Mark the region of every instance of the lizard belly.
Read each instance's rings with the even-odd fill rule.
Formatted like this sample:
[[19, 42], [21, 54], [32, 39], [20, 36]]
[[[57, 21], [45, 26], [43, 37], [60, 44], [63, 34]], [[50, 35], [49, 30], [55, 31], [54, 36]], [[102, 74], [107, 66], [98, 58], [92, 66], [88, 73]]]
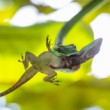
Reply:
[[42, 62], [47, 65], [53, 68], [54, 69], [55, 67], [55, 69], [59, 68], [63, 68], [65, 64], [65, 63], [62, 59], [61, 57], [56, 56], [50, 52], [46, 52], [42, 53], [39, 57], [41, 63]]

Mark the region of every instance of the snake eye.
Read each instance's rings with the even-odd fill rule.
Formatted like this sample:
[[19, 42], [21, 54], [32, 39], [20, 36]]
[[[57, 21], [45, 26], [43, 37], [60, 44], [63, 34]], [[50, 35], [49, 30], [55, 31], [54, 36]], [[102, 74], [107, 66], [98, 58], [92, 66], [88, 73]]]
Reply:
[[59, 51], [57, 52], [61, 52], [62, 49], [60, 48], [56, 49]]

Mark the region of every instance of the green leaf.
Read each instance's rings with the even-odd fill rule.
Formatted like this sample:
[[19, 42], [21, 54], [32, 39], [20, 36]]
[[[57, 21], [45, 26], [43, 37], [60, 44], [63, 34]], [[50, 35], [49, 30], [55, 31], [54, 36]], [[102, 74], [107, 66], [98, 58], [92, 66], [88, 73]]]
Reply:
[[54, 9], [49, 6], [38, 5], [34, 6], [37, 8], [40, 13], [48, 14], [56, 10]]

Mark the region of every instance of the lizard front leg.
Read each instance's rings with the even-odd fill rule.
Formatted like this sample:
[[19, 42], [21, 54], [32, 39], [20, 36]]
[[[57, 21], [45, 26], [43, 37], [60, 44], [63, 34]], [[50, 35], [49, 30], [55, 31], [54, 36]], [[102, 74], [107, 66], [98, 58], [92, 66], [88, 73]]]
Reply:
[[46, 39], [46, 46], [49, 52], [51, 52], [52, 51], [50, 47], [51, 43], [50, 45], [49, 34]]
[[40, 67], [40, 71], [45, 74], [47, 74], [46, 78], [45, 76], [43, 80], [46, 82], [48, 82], [52, 83], [56, 85], [60, 85], [57, 83], [61, 81], [57, 80], [55, 80], [55, 77], [57, 74], [54, 70], [46, 65], [43, 65], [41, 69]]
[[29, 64], [29, 62], [33, 65], [35, 62], [36, 64], [37, 57], [33, 54], [27, 51], [25, 54], [25, 59], [22, 55], [21, 58], [22, 56], [22, 60], [23, 61], [19, 60], [18, 61], [23, 63], [25, 69], [27, 69]]

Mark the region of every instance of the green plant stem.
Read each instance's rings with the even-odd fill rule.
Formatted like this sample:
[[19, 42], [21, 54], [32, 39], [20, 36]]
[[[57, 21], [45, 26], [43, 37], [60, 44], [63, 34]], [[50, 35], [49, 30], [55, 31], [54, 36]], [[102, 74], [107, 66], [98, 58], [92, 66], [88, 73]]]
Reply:
[[75, 24], [79, 21], [87, 14], [92, 10], [94, 9], [102, 3], [105, 1], [103, 0], [94, 0], [91, 2], [82, 9], [78, 14], [73, 17], [70, 21], [66, 22], [60, 31], [58, 35], [56, 40], [55, 47], [57, 47], [57, 46], [62, 44], [64, 39], [66, 35]]

